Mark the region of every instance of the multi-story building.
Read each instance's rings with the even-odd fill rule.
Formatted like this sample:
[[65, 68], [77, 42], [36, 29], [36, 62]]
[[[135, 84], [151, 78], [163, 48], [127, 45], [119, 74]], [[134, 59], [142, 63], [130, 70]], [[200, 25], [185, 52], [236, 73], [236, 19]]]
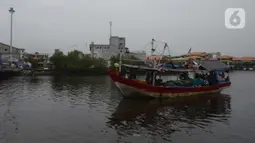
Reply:
[[119, 52], [126, 53], [127, 48], [124, 46], [126, 45], [125, 42], [125, 38], [123, 37], [111, 36], [110, 39], [109, 44], [110, 42], [110, 49], [114, 52], [121, 53]]
[[5, 60], [10, 61], [8, 60], [14, 61], [16, 61], [20, 60], [24, 58], [24, 55], [25, 49], [18, 48], [14, 47], [13, 46], [11, 50], [10, 51], [10, 46], [6, 44], [2, 43], [0, 43], [0, 54], [2, 59]]
[[108, 60], [113, 56], [115, 56], [120, 53], [124, 54], [128, 52], [128, 48], [125, 47], [125, 39], [124, 37], [112, 36], [111, 36], [109, 40], [109, 44], [95, 44], [93, 41], [90, 45], [90, 50], [92, 58], [93, 57], [102, 58], [106, 60]]

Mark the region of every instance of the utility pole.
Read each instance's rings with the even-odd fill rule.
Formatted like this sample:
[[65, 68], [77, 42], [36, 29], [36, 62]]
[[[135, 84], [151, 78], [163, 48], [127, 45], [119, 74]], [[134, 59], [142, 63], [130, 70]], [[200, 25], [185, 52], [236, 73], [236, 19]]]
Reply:
[[15, 12], [13, 8], [14, 7], [10, 7], [9, 11], [11, 15], [10, 29], [10, 48], [9, 53], [10, 53], [9, 57], [10, 59], [8, 60], [12, 61], [12, 38], [13, 24], [13, 13]]
[[112, 35], [112, 21], [110, 21], [109, 25], [110, 23], [110, 39]]

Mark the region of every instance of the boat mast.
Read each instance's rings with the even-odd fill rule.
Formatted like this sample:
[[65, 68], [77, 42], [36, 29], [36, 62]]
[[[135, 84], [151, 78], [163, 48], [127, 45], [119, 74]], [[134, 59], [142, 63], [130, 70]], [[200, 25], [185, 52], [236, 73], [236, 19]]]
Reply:
[[155, 50], [154, 47], [154, 41], [156, 40], [152, 39], [151, 44], [152, 45], [151, 52], [151, 56], [152, 56]]
[[[155, 50], [154, 47], [154, 41], [156, 40], [152, 39], [151, 46], [152, 46], [151, 51], [151, 55], [152, 57]], [[154, 87], [155, 83], [155, 71], [153, 71], [152, 84]], [[156, 61], [155, 63], [154, 58], [152, 62], [153, 64], [153, 68], [157, 67], [156, 66]]]

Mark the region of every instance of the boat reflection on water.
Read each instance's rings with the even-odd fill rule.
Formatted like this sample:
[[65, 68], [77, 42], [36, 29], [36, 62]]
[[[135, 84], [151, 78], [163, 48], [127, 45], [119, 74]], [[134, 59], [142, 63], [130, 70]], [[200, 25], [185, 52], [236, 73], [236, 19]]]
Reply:
[[213, 123], [217, 123], [219, 122], [227, 124], [231, 109], [230, 103], [231, 99], [229, 95], [219, 94], [215, 95], [211, 95], [191, 97], [182, 97], [174, 99], [163, 99], [161, 100], [157, 99], [145, 100], [123, 99], [119, 104], [115, 111], [109, 119], [108, 126], [117, 130], [118, 133], [125, 134], [129, 134], [140, 133], [144, 131], [147, 132], [154, 133], [162, 135], [168, 135], [176, 131], [181, 131], [186, 128], [191, 129], [197, 129], [197, 128], [205, 130], [206, 127]]

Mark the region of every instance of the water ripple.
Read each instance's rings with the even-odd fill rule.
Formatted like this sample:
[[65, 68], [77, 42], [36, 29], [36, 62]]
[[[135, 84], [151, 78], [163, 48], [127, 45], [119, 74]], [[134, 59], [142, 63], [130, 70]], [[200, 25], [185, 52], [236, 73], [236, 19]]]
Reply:
[[[20, 77], [0, 82], [0, 143], [25, 143], [29, 142], [46, 143], [54, 143], [58, 142], [65, 143], [74, 142], [78, 143], [89, 142], [189, 142], [209, 142], [214, 140], [220, 142], [227, 142], [235, 139], [249, 142], [253, 135], [255, 126], [252, 122], [255, 116], [252, 108], [255, 103], [253, 99], [253, 94], [248, 94], [251, 90], [253, 86], [242, 86], [245, 82], [235, 82], [235, 80], [239, 81], [242, 75], [235, 74], [233, 78], [233, 86], [223, 92], [226, 94], [196, 97], [180, 98], [168, 100], [139, 100], [123, 99], [120, 93], [115, 86], [107, 76], [87, 77], [53, 77], [49, 76], [27, 77]], [[243, 77], [251, 78], [251, 75]]]
[[190, 134], [190, 130], [195, 129], [199, 129], [211, 133], [211, 131], [206, 129], [214, 123], [219, 122], [226, 123], [228, 119], [230, 113], [228, 108], [230, 103], [230, 99], [229, 95], [212, 95], [214, 96], [201, 97], [203, 98], [196, 97], [192, 97], [183, 99], [167, 100], [151, 100], [145, 101], [143, 100], [139, 101], [137, 100], [123, 99], [118, 106], [116, 110], [112, 115], [109, 122], [108, 121], [109, 126], [117, 130], [123, 134], [130, 134], [138, 128], [143, 128], [145, 133], [146, 132], [156, 131], [158, 135], [163, 136], [166, 140], [168, 135], [172, 134], [177, 131], [182, 131], [186, 129], [187, 133]]

